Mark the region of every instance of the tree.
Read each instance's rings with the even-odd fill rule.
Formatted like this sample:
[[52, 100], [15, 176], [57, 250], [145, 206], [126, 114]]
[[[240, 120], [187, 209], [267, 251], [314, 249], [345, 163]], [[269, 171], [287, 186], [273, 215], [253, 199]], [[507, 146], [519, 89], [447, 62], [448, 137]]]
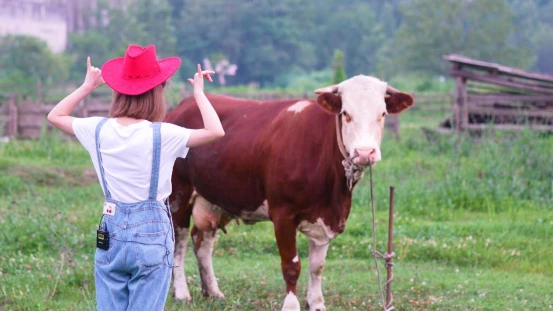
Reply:
[[133, 43], [143, 46], [155, 44], [157, 52], [160, 58], [175, 54], [175, 32], [171, 16], [172, 8], [167, 0], [135, 0], [122, 7], [106, 1], [99, 1], [96, 15], [97, 21], [95, 28], [81, 34], [77, 33], [70, 35], [71, 47], [68, 52], [74, 57], [75, 61], [73, 70], [74, 78], [83, 76], [87, 67], [81, 65], [85, 62], [87, 56], [91, 56], [93, 63], [99, 66], [111, 58], [123, 56], [129, 44]]
[[536, 55], [536, 67], [539, 71], [544, 73], [553, 74], [553, 26], [546, 24], [541, 24], [537, 30], [535, 36], [534, 47]]
[[520, 0], [510, 0], [511, 11], [516, 12], [515, 18], [516, 30], [512, 34], [512, 41], [514, 45], [528, 47], [531, 51], [530, 57], [533, 61], [532, 69], [546, 73], [553, 74], [553, 25], [553, 2], [547, 2]]
[[[0, 78], [0, 84], [12, 86], [19, 85], [35, 85], [39, 79], [42, 84], [53, 83], [57, 83], [63, 81], [68, 77], [69, 67], [68, 59], [63, 55], [53, 53], [48, 47], [46, 42], [35, 37], [16, 35], [8, 35], [0, 38]], [[33, 94], [35, 89], [33, 88], [26, 88], [26, 94]]]
[[393, 56], [395, 62], [402, 70], [423, 71], [439, 74], [445, 72], [447, 67], [442, 58], [445, 54], [456, 53], [482, 60], [495, 62], [522, 68], [527, 68], [532, 64], [531, 52], [528, 48], [515, 46], [509, 42], [509, 36], [514, 29], [513, 15], [506, 1], [487, 1], [453, 0], [436, 1], [432, 0], [414, 0], [401, 2], [400, 11], [403, 17], [401, 25], [395, 35], [392, 45], [395, 52]]
[[334, 72], [332, 84], [337, 84], [347, 79], [347, 76], [345, 71], [343, 67], [343, 62], [344, 58], [343, 53], [341, 50], [337, 49], [334, 54], [333, 65]]
[[[300, 35], [303, 31], [301, 19], [297, 18], [298, 14], [305, 14], [304, 2], [296, 0], [270, 1], [266, 0], [254, 1], [241, 1], [239, 5], [223, 0], [201, 1], [189, 0], [185, 2], [180, 20], [182, 24], [177, 29], [178, 38], [177, 47], [179, 54], [197, 62], [214, 53], [222, 53], [228, 57], [228, 61], [236, 64], [240, 70], [239, 75], [232, 77], [232, 82], [242, 83], [257, 82], [263, 85], [269, 85], [284, 75], [293, 68], [308, 68], [313, 65], [314, 54], [315, 48], [307, 41], [302, 41]], [[199, 20], [196, 16], [203, 16]]]

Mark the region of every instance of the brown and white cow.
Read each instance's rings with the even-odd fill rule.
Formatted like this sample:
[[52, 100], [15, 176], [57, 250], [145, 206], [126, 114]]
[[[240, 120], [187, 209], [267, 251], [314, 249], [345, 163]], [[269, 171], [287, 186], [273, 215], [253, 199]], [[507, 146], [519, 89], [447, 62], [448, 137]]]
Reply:
[[[336, 236], [344, 231], [351, 206], [353, 186], [362, 178], [364, 169], [381, 159], [380, 146], [386, 114], [399, 114], [413, 104], [413, 98], [390, 87], [384, 82], [373, 77], [358, 75], [337, 85], [316, 90], [318, 100], [252, 101], [213, 95], [208, 96], [220, 118], [226, 133], [225, 137], [216, 143], [191, 149], [187, 158], [176, 160], [172, 177], [173, 191], [169, 199], [174, 221], [176, 242], [174, 264], [174, 296], [180, 300], [191, 300], [183, 266], [192, 216], [194, 220], [191, 235], [200, 270], [203, 295], [223, 297], [214, 274], [211, 259], [216, 232], [233, 219], [240, 219], [247, 223], [272, 220], [280, 257], [282, 272], [286, 285], [286, 294], [282, 310], [300, 310], [300, 305], [296, 295], [296, 284], [302, 267], [296, 248], [296, 235], [298, 230], [309, 238], [309, 277], [307, 304], [311, 310], [326, 310], [321, 285], [322, 273], [329, 244]], [[188, 128], [203, 128], [201, 116], [193, 98], [187, 98], [167, 116], [166, 121]]]

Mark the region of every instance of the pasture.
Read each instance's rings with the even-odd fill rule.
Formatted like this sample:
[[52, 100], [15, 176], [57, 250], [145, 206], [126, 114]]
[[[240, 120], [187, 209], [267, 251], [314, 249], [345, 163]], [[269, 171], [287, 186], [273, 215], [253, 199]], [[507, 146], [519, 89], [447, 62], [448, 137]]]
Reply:
[[[395, 211], [394, 307], [398, 310], [553, 310], [553, 146], [553, 136], [526, 131], [514, 133], [490, 132], [477, 141], [468, 136], [438, 138], [430, 143], [420, 130], [420, 126], [435, 127], [444, 117], [438, 113], [412, 110], [401, 116], [401, 141], [397, 142], [389, 132], [385, 137], [382, 146], [382, 160], [373, 169], [378, 249], [385, 252], [389, 185], [396, 186]], [[103, 197], [87, 153], [76, 141], [68, 144], [53, 136], [47, 136], [37, 141], [14, 141], [0, 145], [0, 310], [95, 310], [93, 266], [96, 227], [100, 216]], [[226, 300], [214, 300], [201, 298], [199, 275], [190, 245], [185, 267], [194, 302], [181, 303], [168, 296], [166, 310], [280, 310], [284, 297], [284, 288], [280, 268], [280, 262], [271, 224], [267, 222], [249, 226], [232, 222], [226, 235], [220, 233], [214, 253], [214, 268]], [[369, 179], [367, 170], [364, 180], [355, 189], [353, 206], [346, 231], [331, 243], [324, 273], [323, 292], [328, 310], [380, 310], [376, 272], [370, 251], [372, 247]], [[303, 307], [307, 285], [307, 239], [300, 235], [298, 243], [303, 266], [298, 296]], [[386, 273], [381, 264], [382, 277]]]

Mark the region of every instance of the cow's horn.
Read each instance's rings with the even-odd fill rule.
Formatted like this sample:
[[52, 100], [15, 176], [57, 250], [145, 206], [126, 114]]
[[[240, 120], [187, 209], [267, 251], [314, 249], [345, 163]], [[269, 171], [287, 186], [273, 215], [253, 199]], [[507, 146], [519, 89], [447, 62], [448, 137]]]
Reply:
[[338, 90], [338, 86], [337, 84], [326, 87], [317, 89], [314, 91], [316, 94], [329, 93], [336, 93]]
[[386, 91], [387, 94], [392, 95], [398, 93], [400, 93], [400, 91], [388, 85]]

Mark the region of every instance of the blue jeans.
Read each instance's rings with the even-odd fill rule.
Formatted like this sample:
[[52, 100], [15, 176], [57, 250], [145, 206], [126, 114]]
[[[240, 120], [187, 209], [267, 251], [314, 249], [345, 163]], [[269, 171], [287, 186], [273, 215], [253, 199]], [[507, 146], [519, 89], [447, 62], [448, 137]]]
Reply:
[[174, 242], [173, 230], [168, 207], [152, 200], [131, 204], [117, 203], [115, 216], [104, 215], [102, 227], [108, 229], [110, 236], [109, 250], [96, 249], [95, 260], [95, 276], [97, 305], [98, 310], [163, 310], [169, 289], [172, 269]]

